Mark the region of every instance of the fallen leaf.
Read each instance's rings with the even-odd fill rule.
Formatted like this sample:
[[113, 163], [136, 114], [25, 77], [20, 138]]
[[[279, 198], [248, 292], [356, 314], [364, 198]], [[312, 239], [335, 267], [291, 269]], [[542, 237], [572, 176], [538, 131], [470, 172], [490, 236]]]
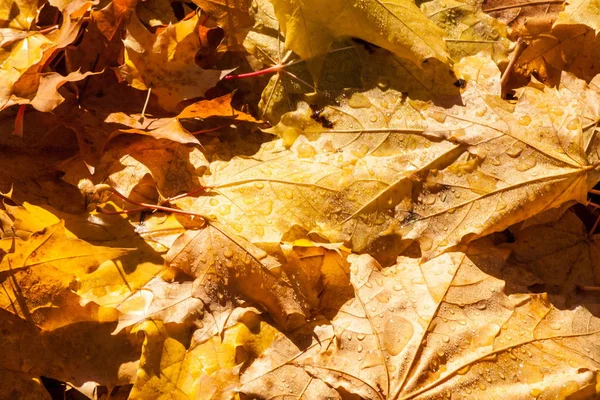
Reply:
[[596, 34], [600, 34], [600, 4], [595, 0], [568, 0], [563, 13], [559, 17], [559, 23], [563, 16], [563, 14], [575, 22], [588, 26], [594, 30]]
[[[283, 115], [280, 123], [272, 131], [280, 136], [281, 140], [266, 144], [251, 158], [240, 157], [211, 163], [206, 179], [207, 193], [194, 199], [187, 198], [176, 201], [182, 209], [213, 216], [222, 223], [237, 228], [239, 233], [252, 242], [278, 243], [287, 231], [296, 225], [334, 242], [343, 241], [356, 252], [371, 252], [390, 263], [407, 244], [399, 247], [398, 240], [417, 239], [426, 258], [462, 242], [467, 242], [495, 231], [500, 231], [535, 214], [573, 200], [585, 202], [587, 192], [597, 181], [595, 151], [591, 140], [599, 115], [599, 93], [581, 81], [566, 75], [559, 89], [528, 87], [519, 92], [519, 101], [514, 105], [499, 99], [499, 74], [494, 64], [476, 57], [466, 57], [457, 65], [458, 75], [467, 82], [462, 105], [443, 107], [424, 102], [403, 102], [401, 95], [393, 91], [376, 89], [338, 96], [337, 105], [316, 109], [300, 101], [296, 111]], [[230, 213], [220, 215], [218, 207], [230, 206]]]
[[386, 3], [375, 0], [371, 0], [360, 4], [342, 0], [326, 3], [308, 0], [274, 0], [273, 5], [282, 30], [286, 37], [285, 42], [286, 48], [292, 50], [305, 60], [310, 60], [309, 69], [316, 80], [319, 76], [324, 56], [335, 39], [341, 37], [357, 37], [386, 49], [400, 57], [409, 59], [418, 65], [427, 58], [436, 58], [445, 63], [447, 56], [446, 48], [442, 38], [443, 32], [426, 17], [412, 1], [396, 0]]
[[70, 322], [68, 313], [53, 315], [53, 309], [69, 303], [71, 290], [77, 278], [94, 271], [105, 261], [122, 256], [132, 251], [128, 249], [94, 246], [84, 241], [66, 236], [63, 222], [59, 222], [33, 234], [26, 240], [15, 238], [8, 238], [0, 241], [1, 248], [6, 253], [0, 264], [0, 274], [3, 291], [0, 297], [0, 307], [40, 326], [66, 324], [58, 318], [60, 316]]
[[410, 399], [443, 398], [459, 393], [469, 398], [501, 395], [509, 384], [513, 398], [527, 398], [532, 393], [554, 396], [587, 392], [589, 385], [595, 385], [598, 354], [597, 341], [599, 321], [581, 307], [571, 310], [558, 310], [552, 306], [544, 295], [520, 293], [509, 295], [503, 293], [505, 282], [493, 276], [501, 273], [507, 252], [483, 244], [472, 247], [465, 253], [449, 253], [419, 265], [418, 260], [401, 257], [396, 265], [384, 270], [369, 255], [353, 256], [350, 277], [356, 296], [342, 306], [330, 325], [302, 327], [285, 335], [278, 335], [270, 348], [241, 373], [242, 392], [251, 396], [268, 397], [282, 392], [293, 396], [321, 382], [338, 391], [370, 399], [401, 398]]
[[510, 27], [513, 40], [519, 37], [537, 36], [550, 31], [552, 25], [557, 18], [560, 11], [562, 11], [565, 3], [563, 0], [553, 0], [543, 3], [533, 0], [511, 0], [507, 1], [489, 0], [485, 0], [482, 5], [483, 11], [505, 23]]
[[127, 28], [127, 35], [125, 39], [125, 64], [119, 68], [119, 74], [134, 87], [141, 90], [150, 90], [157, 96], [159, 104], [167, 111], [177, 111], [179, 103], [184, 100], [204, 96], [206, 91], [231, 71], [204, 70], [196, 65], [194, 59], [196, 52], [201, 48], [196, 30], [199, 19], [197, 15], [189, 19], [169, 26], [159, 34], [153, 34], [144, 27], [137, 17], [132, 17]]
[[[4, 28], [2, 36], [6, 38], [9, 33], [5, 29], [21, 31], [10, 34], [18, 39], [5, 41], [0, 49], [0, 58], [2, 62], [0, 69], [0, 110], [16, 104], [30, 104], [42, 111], [50, 111], [64, 100], [57, 91], [60, 86], [67, 82], [81, 80], [89, 74], [74, 72], [65, 77], [56, 72], [44, 72], [43, 68], [57, 53], [75, 40], [85, 14], [91, 7], [93, 3], [82, 0], [70, 2], [62, 11], [63, 17], [63, 24], [43, 34], [33, 26], [34, 18], [38, 11], [38, 2], [32, 1], [24, 2], [23, 12], [13, 21], [8, 24], [9, 28]], [[16, 2], [8, 1], [5, 5], [4, 13], [11, 19], [9, 11], [14, 7], [20, 8]]]
[[194, 4], [198, 5], [203, 12], [220, 27], [225, 31], [225, 40], [219, 47], [219, 52], [232, 51], [243, 51], [242, 44], [247, 33], [253, 25], [253, 20], [250, 14], [251, 1], [247, 0], [240, 0], [236, 1], [226, 0], [195, 0]]
[[597, 313], [597, 294], [593, 291], [594, 287], [600, 286], [600, 266], [597, 262], [598, 258], [596, 254], [600, 251], [598, 240], [598, 235], [589, 235], [580, 219], [571, 211], [567, 211], [561, 218], [556, 221], [540, 225], [534, 225], [521, 230], [514, 230], [514, 243], [504, 245], [512, 251], [510, 260], [519, 265], [527, 265], [526, 269], [532, 272], [539, 280], [533, 287], [537, 291], [542, 291], [548, 293], [550, 298], [557, 297], [564, 302], [564, 307], [571, 307], [575, 305], [585, 305], [591, 311]]

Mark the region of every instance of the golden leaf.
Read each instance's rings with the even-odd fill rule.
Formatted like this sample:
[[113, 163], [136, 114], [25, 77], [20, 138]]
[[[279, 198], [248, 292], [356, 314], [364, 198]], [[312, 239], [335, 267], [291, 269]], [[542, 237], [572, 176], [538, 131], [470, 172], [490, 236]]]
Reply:
[[494, 64], [477, 57], [466, 57], [457, 67], [458, 75], [467, 82], [462, 104], [446, 108], [431, 103], [404, 101], [401, 95], [392, 90], [373, 89], [338, 97], [338, 105], [326, 106], [315, 113], [307, 103], [299, 102], [297, 110], [284, 115], [274, 130], [282, 139], [264, 145], [252, 158], [241, 157], [210, 163], [211, 174], [206, 177], [207, 195], [178, 201], [181, 208], [210, 216], [231, 227], [252, 242], [276, 243], [295, 225], [334, 242], [344, 241], [356, 252], [368, 251], [389, 263], [403, 249], [397, 245], [400, 239], [418, 240], [424, 256], [429, 257], [453, 246], [506, 228], [535, 214], [573, 200], [584, 202], [586, 193], [597, 181], [594, 129], [600, 115], [600, 93], [567, 74], [558, 90], [528, 87], [519, 92], [519, 101], [513, 105], [499, 98], [499, 74]]
[[252, 396], [267, 397], [276, 393], [297, 395], [299, 382], [307, 391], [317, 387], [320, 381], [335, 389], [370, 399], [427, 399], [448, 397], [458, 393], [467, 398], [491, 398], [504, 393], [506, 385], [510, 385], [512, 398], [526, 398], [534, 393], [550, 397], [567, 395], [577, 391], [584, 393], [596, 382], [595, 372], [600, 355], [597, 344], [600, 333], [600, 322], [581, 307], [571, 310], [558, 310], [552, 306], [544, 295], [517, 293], [510, 295], [504, 294], [505, 282], [495, 277], [503, 274], [506, 252], [483, 243], [472, 246], [466, 253], [448, 253], [422, 264], [414, 259], [400, 257], [396, 265], [383, 270], [369, 255], [352, 256], [351, 280], [356, 296], [342, 306], [328, 328], [314, 324], [276, 338], [272, 346], [241, 374], [242, 392]]
[[396, 0], [384, 3], [378, 0], [371, 0], [360, 3], [341, 0], [326, 3], [312, 0], [275, 0], [273, 4], [283, 32], [286, 36], [286, 47], [296, 53], [305, 60], [312, 59], [309, 68], [314, 78], [318, 80], [324, 56], [335, 39], [341, 37], [357, 37], [387, 49], [398, 56], [408, 59], [418, 64], [428, 58], [436, 58], [444, 62], [447, 58], [446, 48], [442, 38], [442, 31], [429, 21], [412, 1]]

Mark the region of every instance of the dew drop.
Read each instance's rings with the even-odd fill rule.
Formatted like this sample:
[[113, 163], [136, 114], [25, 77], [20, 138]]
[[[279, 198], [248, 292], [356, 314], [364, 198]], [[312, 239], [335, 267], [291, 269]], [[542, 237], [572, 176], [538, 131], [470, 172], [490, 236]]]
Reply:
[[538, 397], [542, 392], [542, 390], [535, 388], [533, 389], [531, 389], [529, 394], [533, 397]]
[[348, 105], [353, 108], [367, 108], [371, 107], [371, 103], [369, 99], [364, 95], [359, 93], [354, 93], [350, 99], [349, 100]]
[[309, 144], [305, 143], [303, 143], [299, 145], [297, 149], [299, 159], [300, 158], [309, 158], [315, 156], [317, 153], [314, 147]]
[[521, 172], [524, 172], [534, 167], [537, 163], [536, 159], [532, 157], [524, 157], [519, 160], [519, 161], [516, 166], [516, 169]]
[[466, 366], [456, 372], [458, 373], [456, 374], [460, 375], [464, 375], [468, 373], [470, 369], [470, 366]]
[[351, 153], [356, 157], [361, 158], [368, 154], [369, 150], [370, 150], [368, 146], [364, 144], [362, 144], [359, 148], [352, 150]]
[[420, 245], [422, 250], [426, 251], [430, 250], [433, 246], [433, 241], [431, 238], [427, 237], [422, 237], [420, 240]]
[[233, 255], [234, 254], [232, 250], [228, 247], [229, 248], [225, 248], [223, 254], [226, 258], [231, 258]]
[[443, 342], [445, 343], [449, 343], [450, 339], [450, 337], [446, 335], [445, 334], [442, 338]]
[[518, 118], [518, 123], [523, 126], [528, 126], [531, 122], [532, 118], [528, 115], [526, 114]]
[[578, 118], [574, 118], [569, 121], [566, 126], [568, 130], [576, 130], [579, 128], [580, 124], [580, 122]]
[[212, 198], [209, 202], [211, 206], [215, 206], [219, 204], [219, 201], [217, 199]]
[[293, 199], [294, 195], [293, 196], [293, 191], [289, 189], [284, 189], [282, 192], [283, 197], [287, 199]]
[[429, 113], [429, 116], [439, 123], [444, 123], [447, 117], [448, 116], [444, 113], [436, 111], [433, 111]]
[[264, 188], [264, 184], [261, 182], [255, 182], [254, 185], [255, 188], [260, 189]]
[[284, 146], [288, 147], [288, 148], [292, 146], [298, 137], [299, 135], [298, 131], [294, 128], [290, 127], [286, 129], [285, 129], [281, 136]]
[[373, 123], [377, 121], [378, 119], [376, 115], [371, 115], [369, 119], [371, 123], [372, 121]]
[[383, 291], [376, 296], [376, 299], [380, 302], [384, 304], [388, 303], [391, 297], [390, 293], [386, 291]]
[[264, 199], [263, 201], [259, 203], [256, 207], [256, 211], [261, 214], [265, 216], [267, 216], [271, 214], [273, 208], [273, 204], [272, 200], [268, 199]]
[[356, 335], [357, 339], [360, 341], [364, 340], [366, 336], [365, 334], [360, 333]]
[[217, 211], [222, 215], [225, 215], [223, 216], [230, 214], [231, 210], [231, 206], [229, 205], [223, 205], [219, 207], [218, 207]]
[[414, 334], [414, 328], [411, 322], [403, 317], [396, 316], [389, 319], [385, 324], [385, 328], [383, 334], [383, 346], [388, 353], [393, 356], [398, 355], [406, 346]]
[[512, 146], [507, 150], [506, 149], [506, 154], [510, 156], [511, 157], [515, 158], [519, 156], [525, 148], [525, 145], [521, 143], [516, 143]]

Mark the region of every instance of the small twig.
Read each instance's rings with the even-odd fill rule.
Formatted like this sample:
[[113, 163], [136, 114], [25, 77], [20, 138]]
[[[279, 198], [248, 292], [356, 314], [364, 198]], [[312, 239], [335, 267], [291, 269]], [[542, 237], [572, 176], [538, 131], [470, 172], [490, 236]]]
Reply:
[[[175, 213], [185, 215], [196, 216], [206, 220], [207, 218], [203, 215], [196, 213], [173, 208], [169, 207], [145, 203], [138, 202], [131, 199], [125, 196], [110, 186], [105, 184], [95, 186], [98, 192], [105, 191], [110, 191], [118, 197], [128, 203], [139, 206], [143, 212], [144, 209], [157, 210], [171, 213]], [[121, 212], [115, 212], [115, 214], [128, 213], [128, 211], [124, 210]], [[114, 211], [104, 210], [100, 207], [97, 208], [104, 211], [98, 211], [101, 212], [106, 211], [110, 213]]]
[[138, 122], [142, 123], [145, 117], [145, 115], [146, 109], [148, 105], [150, 98], [152, 87], [148, 88], [147, 95], [142, 111], [140, 119], [139, 118]]
[[518, 58], [528, 45], [522, 38], [519, 38], [515, 48], [511, 55], [509, 63], [502, 75], [500, 83], [501, 83], [502, 97], [504, 97], [506, 90], [506, 86]]
[[577, 285], [577, 289], [581, 291], [589, 291], [596, 292], [596, 291], [600, 292], [600, 286], [591, 286], [581, 285]]
[[24, 127], [24, 123], [25, 105], [20, 105], [15, 118], [14, 125], [13, 135], [15, 135], [21, 137], [23, 136]]
[[229, 75], [223, 78], [223, 80], [243, 79], [248, 78], [264, 75], [266, 74], [278, 72], [284, 68], [284, 65], [280, 64], [278, 64], [271, 67], [261, 70], [248, 73], [246, 73], [235, 75]]
[[600, 214], [596, 219], [596, 220], [594, 224], [590, 230], [589, 229], [588, 235], [593, 235], [596, 230], [600, 221]]

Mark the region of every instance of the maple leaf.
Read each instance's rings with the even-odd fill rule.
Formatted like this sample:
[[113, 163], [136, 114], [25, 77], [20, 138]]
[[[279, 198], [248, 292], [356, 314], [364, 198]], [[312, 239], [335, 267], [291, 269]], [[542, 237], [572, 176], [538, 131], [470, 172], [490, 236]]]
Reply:
[[[383, 270], [369, 255], [353, 256], [350, 279], [356, 296], [342, 306], [329, 327], [312, 325], [284, 335], [278, 335], [269, 349], [242, 372], [240, 391], [250, 396], [267, 397], [279, 392], [295, 396], [299, 390], [323, 392], [317, 388], [320, 381], [332, 388], [370, 399], [401, 398], [411, 399], [442, 398], [457, 392], [473, 398], [492, 396], [504, 392], [504, 386], [510, 384], [513, 398], [526, 398], [533, 393], [546, 395], [571, 394], [595, 383], [598, 352], [594, 344], [599, 334], [599, 321], [582, 308], [567, 311], [554, 308], [543, 295], [521, 293], [509, 295], [503, 293], [505, 282], [495, 277], [502, 273], [506, 252], [491, 248], [486, 244], [478, 244], [463, 253], [449, 253], [420, 265], [415, 259], [401, 257], [395, 266]], [[578, 352], [573, 349], [582, 347], [591, 351]]]
[[[53, 27], [46, 32], [37, 30], [33, 25], [35, 15], [37, 14], [39, 5], [37, 1], [27, 1], [20, 5], [12, 1], [4, 2], [0, 15], [6, 15], [7, 27], [0, 25], [2, 32], [2, 47], [0, 47], [0, 58], [2, 62], [0, 66], [0, 110], [16, 104], [31, 104], [37, 109], [43, 111], [50, 111], [65, 99], [56, 90], [67, 82], [77, 81], [86, 78], [89, 74], [76, 71], [64, 76], [56, 72], [43, 72], [44, 67], [58, 51], [72, 43], [76, 38], [85, 14], [92, 6], [91, 2], [80, 0], [71, 2], [62, 10], [63, 22], [61, 26]], [[14, 7], [24, 10], [15, 17], [11, 11]]]
[[597, 2], [588, 0], [514, 1], [412, 0], [319, 2], [314, 0], [198, 0], [196, 13], [189, 3], [158, 1], [11, 0], [0, 3], [0, 354], [0, 398], [71, 397], [74, 390], [91, 399], [109, 397], [138, 399], [353, 398], [376, 399], [499, 398], [591, 398], [597, 395], [600, 335], [597, 256], [600, 97]]
[[248, 0], [239, 0], [235, 1], [229, 0], [196, 0], [193, 2], [197, 5], [226, 32], [225, 42], [220, 44], [218, 51], [223, 52], [227, 50], [234, 51], [243, 51], [242, 44], [246, 35], [252, 26], [254, 22], [250, 14], [251, 2]]
[[[80, 389], [91, 397], [98, 386], [113, 386], [134, 383], [136, 369], [140, 355], [139, 348], [132, 344], [125, 335], [111, 335], [111, 330], [115, 324], [110, 322], [106, 323], [95, 321], [79, 322], [49, 331], [41, 330], [34, 325], [4, 310], [0, 310], [0, 322], [3, 328], [0, 334], [0, 346], [3, 356], [0, 362], [0, 380], [3, 384], [0, 393], [14, 389], [17, 397], [25, 387], [33, 390], [31, 394], [27, 393], [24, 398], [43, 398], [39, 389], [41, 376], [47, 377], [52, 376], [61, 381], [68, 382], [69, 386]], [[14, 382], [16, 386], [5, 386]]]
[[[18, 239], [5, 239], [0, 241], [1, 248], [7, 253], [0, 264], [0, 274], [3, 291], [0, 297], [0, 307], [14, 313], [28, 320], [34, 320], [42, 327], [45, 323], [45, 314], [60, 306], [62, 302], [68, 303], [71, 286], [77, 278], [95, 270], [105, 261], [125, 255], [131, 250], [125, 249], [94, 246], [81, 240], [68, 237], [65, 235], [63, 222], [59, 222], [33, 234], [25, 241]], [[59, 318], [49, 318], [49, 323], [56, 324]], [[68, 314], [64, 317], [69, 318]]]
[[505, 23], [509, 26], [513, 38], [532, 36], [536, 36], [550, 31], [552, 25], [558, 16], [559, 12], [563, 10], [564, 1], [551, 1], [543, 4], [536, 1], [526, 0], [527, 1], [517, 0], [504, 1], [492, 0], [484, 0], [482, 6], [482, 10], [487, 13]]
[[157, 34], [153, 34], [144, 27], [137, 17], [133, 16], [127, 27], [127, 35], [124, 41], [125, 45], [125, 64], [119, 68], [119, 73], [134, 87], [141, 90], [151, 90], [157, 96], [159, 104], [167, 111], [177, 111], [177, 105], [184, 100], [204, 96], [205, 92], [216, 84], [224, 76], [231, 71], [204, 70], [196, 65], [194, 59], [195, 55], [200, 49], [200, 43], [196, 30], [199, 19], [197, 15], [191, 18], [166, 27], [163, 31]]
[[504, 245], [512, 251], [510, 261], [519, 266], [527, 265], [521, 268], [534, 274], [538, 280], [534, 285], [536, 291], [548, 292], [551, 299], [556, 298], [555, 304], [560, 301], [564, 302], [564, 307], [570, 307], [574, 305], [584, 305], [593, 312], [597, 310], [596, 294], [587, 290], [600, 285], [600, 266], [596, 255], [599, 250], [598, 235], [588, 234], [581, 220], [571, 210], [567, 212], [557, 220], [539, 225], [535, 225], [514, 231], [515, 242]]
[[596, 34], [600, 34], [600, 4], [595, 0], [568, 0], [566, 4], [564, 11], [559, 18], [559, 22], [563, 15], [568, 17], [575, 22], [588, 26], [594, 30]]
[[207, 399], [230, 398], [237, 390], [239, 364], [260, 354], [267, 348], [276, 332], [274, 328], [254, 317], [251, 312], [243, 323], [239, 323], [228, 329], [222, 337], [214, 336], [202, 343], [192, 343], [188, 350], [179, 340], [169, 337], [169, 332], [160, 324], [147, 324], [139, 327], [145, 334], [144, 350], [137, 379], [130, 398], [170, 398], [174, 392], [182, 399]]
[[[524, 88], [515, 106], [493, 97], [499, 90], [499, 74], [493, 63], [474, 57], [463, 59], [457, 68], [460, 74], [468, 83], [462, 98], [466, 104], [445, 108], [428, 103], [402, 102], [402, 97], [392, 90], [375, 89], [338, 97], [338, 105], [318, 110], [318, 119], [308, 104], [299, 102], [297, 111], [285, 114], [274, 130], [283, 139], [265, 145], [254, 157], [212, 162], [206, 184], [210, 189], [206, 196], [178, 201], [181, 208], [205, 215], [213, 215], [253, 242], [278, 242], [294, 224], [333, 241], [349, 243], [354, 251], [368, 251], [393, 260], [402, 247], [396, 247], [399, 239], [416, 239], [427, 257], [455, 245], [507, 227], [546, 209], [557, 207], [570, 200], [585, 201], [585, 193], [596, 182], [595, 151], [590, 141], [600, 114], [598, 93], [573, 77], [565, 76], [560, 90]], [[228, 214], [219, 213], [217, 208], [229, 205]], [[319, 118], [328, 122], [327, 128], [318, 122]]]
[[[429, 19], [434, 22], [446, 32], [444, 39], [451, 59], [457, 61], [462, 57], [474, 55], [483, 50], [491, 49], [494, 59], [497, 63], [506, 58], [507, 49], [509, 45], [506, 26], [496, 19], [485, 14], [481, 8], [481, 4], [472, 2], [451, 0], [428, 1], [422, 5], [422, 10]], [[506, 5], [504, 1], [502, 7]]]
[[418, 64], [428, 58], [436, 58], [445, 62], [447, 58], [446, 48], [442, 38], [442, 31], [424, 16], [417, 6], [412, 1], [396, 0], [384, 3], [377, 0], [371, 0], [359, 4], [344, 0], [339, 0], [327, 3], [312, 0], [275, 0], [273, 4], [283, 32], [286, 36], [285, 43], [287, 48], [293, 51], [306, 60], [313, 59], [308, 65], [314, 78], [319, 79], [323, 57], [335, 39], [341, 37], [357, 37], [386, 49], [400, 57], [406, 58]]
[[[159, 195], [166, 198], [201, 187], [200, 179], [193, 171], [205, 169], [208, 163], [198, 148], [191, 147], [172, 141], [164, 139], [155, 139], [151, 137], [141, 137], [137, 136], [120, 136], [111, 142], [96, 166], [99, 170], [92, 175], [82, 159], [73, 159], [63, 165], [61, 169], [65, 172], [64, 180], [76, 185], [85, 179], [92, 184], [109, 183], [115, 189], [122, 194], [133, 199], [152, 203]], [[120, 199], [115, 201], [122, 203]]]
[[516, 60], [515, 67], [515, 72], [528, 78], [531, 74], [548, 86], [556, 86], [560, 80], [563, 69], [587, 81], [591, 81], [597, 76], [599, 69], [597, 64], [598, 52], [598, 43], [600, 43], [600, 37], [595, 34], [593, 30], [583, 25], [562, 24], [557, 22], [550, 33], [534, 38], [531, 43]]
[[[218, 304], [219, 300], [224, 302], [224, 296], [228, 296], [235, 306], [237, 296], [247, 301], [262, 305], [284, 326], [296, 326], [309, 317], [309, 305], [302, 293], [298, 291], [297, 286], [278, 260], [261, 249], [215, 223], [211, 224], [197, 231], [190, 230], [185, 233], [174, 243], [166, 257], [166, 264], [180, 269], [189, 275], [199, 279], [209, 297], [213, 298], [213, 303]], [[220, 247], [223, 251], [216, 252]]]

